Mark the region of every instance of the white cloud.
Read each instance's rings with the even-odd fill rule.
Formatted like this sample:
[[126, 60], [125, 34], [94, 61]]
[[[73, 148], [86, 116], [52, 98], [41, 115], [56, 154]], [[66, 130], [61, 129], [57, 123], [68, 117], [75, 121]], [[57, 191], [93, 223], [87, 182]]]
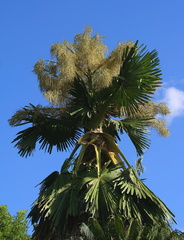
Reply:
[[184, 91], [178, 89], [174, 87], [168, 87], [170, 88], [166, 88], [164, 93], [164, 97], [163, 101], [166, 102], [171, 112], [171, 113], [168, 118], [169, 121], [173, 120], [173, 118], [177, 117], [184, 116]]

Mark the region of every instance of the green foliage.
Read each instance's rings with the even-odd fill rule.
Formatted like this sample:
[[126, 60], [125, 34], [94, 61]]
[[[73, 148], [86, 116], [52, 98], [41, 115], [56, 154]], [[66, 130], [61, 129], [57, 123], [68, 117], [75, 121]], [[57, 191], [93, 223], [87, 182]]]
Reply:
[[[80, 138], [78, 142], [81, 148], [77, 158], [73, 162], [66, 160], [65, 165], [65, 171], [59, 173], [55, 171], [45, 179], [41, 184], [39, 197], [35, 202], [29, 215], [32, 221], [32, 224], [36, 225], [34, 235], [39, 239], [49, 240], [62, 236], [64, 240], [68, 234], [75, 236], [80, 236], [80, 232], [90, 236], [89, 239], [94, 235], [96, 239], [107, 239], [103, 231], [112, 220], [114, 215], [116, 227], [120, 225], [120, 218], [125, 226], [126, 234], [133, 234], [132, 229], [135, 224], [131, 221], [136, 218], [136, 223], [141, 227], [167, 222], [169, 228], [169, 220], [174, 222], [174, 216], [161, 200], [136, 176], [136, 171], [132, 169], [125, 157], [116, 145], [113, 138], [106, 133], [91, 131]], [[129, 225], [129, 230], [126, 229]], [[68, 171], [66, 166], [68, 164]], [[122, 229], [119, 234], [121, 235]]]
[[19, 155], [28, 157], [36, 147], [36, 142], [39, 142], [40, 146], [40, 149], [44, 149], [51, 154], [53, 146], [56, 146], [58, 151], [63, 151], [72, 146], [74, 146], [81, 132], [80, 128], [76, 126], [76, 120], [70, 116], [67, 112], [61, 113], [59, 109], [43, 108], [40, 106], [36, 107], [32, 104], [17, 112], [14, 116], [10, 121], [10, 124], [15, 125], [21, 125], [29, 123], [32, 123], [32, 126], [26, 129], [19, 132], [13, 142], [17, 142], [15, 146], [19, 149]]
[[47, 150], [50, 154], [54, 145], [58, 151], [64, 151], [75, 144], [80, 134], [80, 130], [88, 131], [98, 128], [103, 128], [103, 130], [120, 139], [119, 133], [127, 133], [135, 147], [139, 155], [143, 154], [149, 146], [148, 133], [147, 135], [148, 128], [154, 128], [163, 136], [167, 136], [169, 132], [163, 119], [157, 118], [159, 114], [164, 116], [169, 113], [168, 107], [163, 104], [157, 104], [151, 100], [157, 88], [161, 86], [161, 71], [159, 67], [159, 59], [155, 50], [149, 52], [144, 45], [138, 46], [138, 42], [120, 43], [116, 49], [108, 56], [105, 55], [106, 48], [101, 37], [97, 34], [93, 38], [91, 28], [86, 28], [85, 33], [76, 35], [72, 45], [66, 42], [54, 44], [51, 49], [51, 53], [54, 59], [50, 61], [43, 61], [36, 63], [34, 70], [38, 77], [40, 83], [40, 87], [46, 97], [53, 105], [53, 107], [29, 106], [17, 111], [9, 121], [11, 126], [18, 126], [31, 123], [31, 127], [18, 133], [17, 137], [14, 140], [21, 156], [29, 156], [35, 148], [37, 143], [41, 144], [40, 148]]
[[[99, 224], [96, 223], [97, 226], [94, 230], [94, 225], [90, 224], [88, 228], [84, 223], [81, 228], [84, 231], [81, 231], [81, 235], [79, 239], [84, 240], [95, 240], [97, 239], [102, 240], [100, 239], [109, 240], [182, 240], [184, 239], [184, 235], [181, 231], [175, 230], [174, 231], [165, 223], [158, 223], [154, 225], [143, 225], [145, 226], [140, 225], [138, 221], [134, 219], [130, 219], [129, 223], [128, 223], [121, 219], [123, 218], [111, 216], [106, 227], [102, 228]], [[92, 223], [95, 220], [91, 220]]]
[[9, 121], [11, 126], [32, 125], [19, 132], [13, 142], [19, 150], [19, 155], [27, 157], [32, 153], [37, 143], [50, 154], [54, 145], [58, 151], [64, 151], [73, 146], [72, 154], [63, 163], [60, 172], [55, 171], [41, 182], [39, 195], [28, 215], [34, 226], [33, 238], [37, 240], [64, 240], [68, 239], [93, 240], [130, 240], [134, 239], [151, 240], [161, 239], [164, 234], [170, 237], [171, 233], [170, 222], [174, 222], [174, 215], [165, 205], [144, 183], [139, 177], [143, 169], [140, 157], [134, 170], [116, 143], [125, 132], [133, 144], [139, 156], [143, 155], [150, 145], [149, 137], [149, 128], [155, 128], [161, 136], [168, 136], [168, 130], [164, 119], [156, 118], [159, 114], [163, 116], [167, 115], [169, 111], [166, 105], [162, 103], [158, 104], [152, 101], [153, 95], [161, 84], [161, 73], [158, 56], [155, 50], [149, 52], [143, 44], [139, 46], [137, 42], [120, 43], [109, 55], [101, 37], [97, 34], [93, 37], [91, 28], [86, 28], [84, 33], [75, 35], [73, 44], [66, 42], [54, 44], [51, 48], [52, 59], [48, 62], [42, 59], [35, 64], [34, 71], [38, 77], [40, 89], [52, 105], [48, 107], [30, 105], [16, 112]]
[[12, 216], [8, 211], [8, 210], [7, 206], [3, 205], [1, 206], [0, 207], [0, 239], [3, 240], [27, 240], [31, 239], [27, 232], [28, 227], [27, 226], [26, 211], [22, 210], [17, 212], [15, 216]]

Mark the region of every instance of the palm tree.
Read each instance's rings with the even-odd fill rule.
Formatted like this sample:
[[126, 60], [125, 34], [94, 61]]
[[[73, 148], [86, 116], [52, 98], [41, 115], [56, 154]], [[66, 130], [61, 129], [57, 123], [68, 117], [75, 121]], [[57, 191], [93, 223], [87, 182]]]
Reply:
[[[153, 225], [159, 222], [169, 224], [169, 220], [174, 221], [174, 216], [161, 200], [138, 178], [138, 170], [132, 167], [117, 145], [120, 135], [124, 133], [128, 135], [135, 147], [140, 157], [149, 146], [148, 127], [156, 127], [163, 135], [168, 133], [164, 123], [155, 117], [157, 113], [168, 114], [168, 109], [164, 104], [158, 105], [150, 100], [157, 88], [161, 86], [161, 72], [159, 68], [159, 61], [156, 50], [150, 52], [142, 45], [138, 47], [138, 42], [134, 43], [120, 44], [106, 59], [103, 54], [105, 48], [97, 34], [91, 39], [89, 29], [83, 34], [76, 35], [74, 45], [66, 43], [53, 45], [51, 52], [57, 61], [45, 62], [41, 60], [34, 66], [40, 82], [40, 87], [46, 97], [54, 106], [46, 107], [30, 105], [18, 111], [10, 120], [11, 126], [18, 126], [31, 123], [31, 126], [19, 132], [14, 140], [21, 156], [29, 156], [35, 148], [37, 142], [41, 149], [47, 150], [50, 154], [54, 145], [60, 151], [64, 151], [73, 146], [73, 151], [63, 164], [60, 172], [54, 172], [44, 179], [41, 184], [39, 197], [35, 202], [29, 215], [35, 227], [33, 236], [39, 240], [66, 239], [72, 237], [72, 239], [81, 239], [83, 233], [89, 229], [84, 239], [108, 239], [104, 231], [109, 234], [109, 239], [123, 239], [134, 220], [140, 225]], [[113, 238], [111, 228], [118, 229], [118, 237]]]

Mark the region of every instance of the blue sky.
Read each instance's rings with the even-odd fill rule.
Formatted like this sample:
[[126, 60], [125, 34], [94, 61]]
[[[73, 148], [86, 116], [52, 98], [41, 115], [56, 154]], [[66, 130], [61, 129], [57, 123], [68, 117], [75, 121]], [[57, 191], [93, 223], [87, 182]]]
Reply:
[[[136, 40], [147, 45], [149, 50], [156, 49], [159, 54], [163, 76], [163, 86], [156, 95], [156, 100], [163, 100], [167, 102], [172, 112], [168, 119], [171, 135], [167, 138], [161, 138], [153, 131], [151, 137], [152, 143], [150, 148], [145, 155], [143, 163], [145, 169], [146, 185], [161, 198], [176, 216], [177, 228], [184, 231], [184, 222], [183, 218], [184, 208], [184, 195], [183, 190], [184, 176], [183, 172], [184, 166], [183, 128], [184, 114], [184, 57], [184, 18], [183, 14], [184, 4], [183, 0], [160, 1], [134, 0], [125, 1], [121, 0], [95, 0], [91, 1], [81, 0], [51, 0], [31, 0], [26, 1], [20, 0], [7, 0], [0, 3], [1, 54], [0, 58], [1, 78], [0, 99], [1, 115], [0, 154], [1, 158], [0, 177], [0, 205], [4, 204], [8, 205], [9, 211], [13, 214], [22, 209], [30, 210], [30, 206], [36, 198], [39, 190], [34, 187], [53, 171], [59, 170], [62, 163], [69, 153], [54, 152], [50, 155], [38, 150], [34, 152], [34, 155], [26, 159], [19, 156], [11, 143], [20, 128], [13, 128], [9, 126], [7, 120], [14, 114], [16, 110], [31, 103], [35, 105], [39, 104], [48, 105], [39, 90], [36, 76], [32, 71], [34, 63], [40, 58], [49, 59], [49, 52], [51, 44], [65, 40], [72, 42], [74, 35], [83, 31], [85, 25], [90, 25], [94, 31], [106, 36], [105, 43], [111, 51], [116, 45], [118, 41]], [[120, 146], [129, 160], [133, 165], [137, 158], [133, 147], [123, 136]]]

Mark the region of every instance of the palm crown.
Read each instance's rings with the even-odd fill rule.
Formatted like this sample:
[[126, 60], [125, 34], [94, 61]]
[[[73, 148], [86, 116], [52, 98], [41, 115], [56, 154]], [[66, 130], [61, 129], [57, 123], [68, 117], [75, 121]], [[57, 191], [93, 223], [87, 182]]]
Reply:
[[[39, 196], [29, 215], [34, 223], [39, 223], [35, 230], [36, 239], [55, 239], [59, 237], [64, 240], [68, 233], [79, 236], [81, 224], [100, 231], [97, 224], [104, 229], [113, 219], [126, 221], [130, 223], [131, 219], [136, 219], [141, 224], [152, 224], [158, 221], [167, 221], [167, 217], [174, 217], [161, 200], [152, 193], [137, 176], [136, 172], [131, 166], [124, 155], [117, 146], [116, 141], [120, 139], [120, 135], [125, 132], [129, 136], [137, 151], [138, 155], [142, 155], [149, 146], [148, 127], [154, 127], [163, 135], [167, 135], [168, 131], [163, 121], [155, 118], [158, 113], [165, 115], [170, 111], [164, 104], [157, 104], [151, 101], [152, 96], [161, 84], [161, 71], [159, 67], [159, 61], [156, 50], [150, 52], [142, 45], [138, 47], [138, 42], [121, 43], [107, 58], [105, 54], [107, 49], [99, 35], [91, 36], [91, 29], [87, 28], [83, 34], [76, 35], [74, 43], [70, 44], [66, 41], [61, 44], [52, 45], [51, 52], [53, 59], [49, 61], [40, 60], [35, 65], [34, 71], [38, 76], [40, 88], [44, 95], [54, 106], [46, 107], [30, 105], [18, 111], [10, 120], [10, 125], [17, 126], [30, 123], [33, 125], [19, 132], [14, 140], [21, 156], [27, 156], [31, 154], [38, 141], [40, 148], [51, 152], [54, 145], [58, 151], [65, 151], [72, 145], [74, 148], [69, 158], [64, 162], [60, 173], [54, 172], [42, 182]], [[121, 233], [125, 232], [124, 228]]]
[[38, 77], [41, 91], [43, 91], [44, 95], [53, 105], [52, 107], [35, 106], [31, 105], [19, 111], [11, 118], [10, 123], [13, 126], [24, 124], [31, 123], [32, 127], [20, 132], [15, 140], [16, 146], [20, 148], [20, 155], [29, 155], [35, 147], [37, 141], [41, 143], [41, 148], [45, 148], [51, 153], [52, 146], [56, 145], [58, 150], [66, 150], [69, 145], [74, 145], [82, 130], [87, 131], [99, 128], [104, 131], [109, 133], [120, 140], [119, 133], [127, 132], [135, 146], [139, 155], [148, 147], [147, 134], [147, 127], [155, 127], [163, 135], [167, 135], [168, 131], [163, 121], [155, 118], [158, 113], [165, 115], [169, 112], [167, 107], [164, 104], [158, 105], [150, 101], [152, 96], [158, 87], [161, 86], [161, 71], [159, 67], [159, 61], [156, 51], [148, 52], [143, 45], [139, 47], [137, 41], [134, 45], [132, 42], [124, 43], [119, 43], [118, 47], [106, 58], [105, 55], [107, 48], [98, 34], [91, 38], [91, 29], [87, 28], [83, 34], [76, 34], [74, 44], [69, 44], [66, 40], [61, 44], [54, 44], [51, 48], [51, 53], [54, 60], [48, 61], [40, 60], [35, 65], [34, 70]]

